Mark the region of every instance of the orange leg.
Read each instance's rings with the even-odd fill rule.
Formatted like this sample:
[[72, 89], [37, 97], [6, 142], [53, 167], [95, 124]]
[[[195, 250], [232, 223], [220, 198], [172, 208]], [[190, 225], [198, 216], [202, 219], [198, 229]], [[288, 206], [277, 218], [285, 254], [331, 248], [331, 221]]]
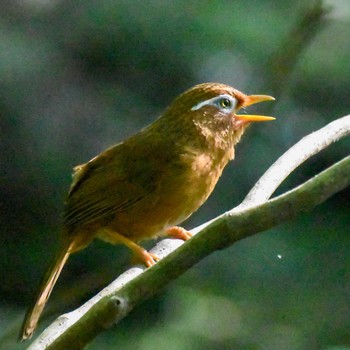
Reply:
[[142, 247], [126, 237], [118, 233], [107, 230], [103, 230], [103, 234], [102, 235], [103, 239], [111, 243], [116, 244], [122, 244], [128, 247], [132, 251], [136, 258], [142, 262], [148, 267], [150, 267], [156, 264], [156, 262], [161, 259], [154, 254], [150, 253]]
[[177, 226], [174, 226], [166, 230], [167, 235], [173, 238], [180, 239], [184, 240], [185, 241], [189, 240], [192, 236], [192, 234], [188, 231], [181, 227]]

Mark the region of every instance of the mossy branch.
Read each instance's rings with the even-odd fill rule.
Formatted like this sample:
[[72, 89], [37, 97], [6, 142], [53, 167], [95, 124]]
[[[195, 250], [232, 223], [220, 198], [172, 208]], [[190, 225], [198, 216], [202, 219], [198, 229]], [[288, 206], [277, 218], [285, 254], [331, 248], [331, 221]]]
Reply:
[[330, 197], [350, 185], [350, 155], [303, 184], [292, 190], [271, 200], [267, 200], [287, 175], [305, 160], [325, 147], [350, 133], [350, 114], [332, 123], [303, 139], [283, 155], [266, 173], [258, 182], [242, 205], [201, 226], [199, 233], [197, 228], [191, 232], [198, 232], [192, 239], [182, 245], [182, 241], [166, 239], [161, 242], [151, 251], [159, 256], [164, 258], [153, 267], [146, 270], [141, 266], [132, 268], [123, 274], [101, 292], [75, 311], [61, 316], [35, 340], [27, 350], [50, 349], [81, 349], [91, 340], [106, 329], [111, 327], [126, 316], [135, 307], [153, 295], [170, 282], [186, 271], [192, 266], [213, 252], [230, 246], [239, 240], [270, 228], [295, 217], [301, 213], [310, 210]]

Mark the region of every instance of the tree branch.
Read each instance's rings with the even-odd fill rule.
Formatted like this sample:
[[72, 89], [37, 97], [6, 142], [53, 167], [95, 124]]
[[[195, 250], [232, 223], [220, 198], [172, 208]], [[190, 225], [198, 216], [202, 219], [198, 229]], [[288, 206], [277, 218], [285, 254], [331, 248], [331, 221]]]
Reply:
[[[139, 304], [157, 292], [168, 283], [186, 271], [192, 266], [216, 250], [228, 247], [239, 240], [272, 227], [280, 223], [293, 218], [305, 211], [310, 210], [336, 193], [350, 185], [350, 155], [300, 186], [270, 201], [263, 203], [274, 191], [287, 175], [308, 158], [338, 139], [350, 133], [350, 116], [346, 116], [330, 124], [316, 132], [304, 138], [282, 156], [265, 174], [259, 181], [240, 206], [218, 217], [207, 224], [201, 226], [201, 231], [182, 246], [182, 241], [166, 239], [160, 242], [152, 251], [160, 257], [165, 257], [154, 266], [146, 270], [143, 266], [134, 267], [128, 270], [97, 295], [75, 311], [61, 316], [35, 340], [27, 350], [48, 349], [80, 349], [106, 328], [110, 327], [122, 319]], [[174, 249], [173, 253], [166, 257]]]
[[268, 200], [282, 182], [298, 167], [308, 159], [338, 140], [350, 134], [350, 115], [334, 121], [322, 128], [306, 136], [288, 150], [272, 165], [258, 181], [250, 191], [242, 203], [237, 208], [260, 204]]
[[[350, 114], [334, 121], [328, 124], [324, 127], [306, 136], [284, 153], [264, 174], [253, 187], [239, 206], [235, 207], [231, 211], [236, 211], [263, 203], [269, 199], [279, 186], [294, 170], [308, 159], [333, 143], [350, 134]], [[216, 219], [213, 219], [192, 230], [191, 232], [198, 232]]]
[[326, 24], [326, 16], [330, 9], [329, 7], [325, 6], [323, 0], [311, 0], [308, 2], [304, 3], [296, 22], [284, 40], [281, 40], [281, 44], [269, 58], [267, 62], [265, 70], [267, 74], [265, 81], [266, 83], [273, 92], [273, 96], [280, 95], [283, 90], [286, 86], [286, 82], [291, 75], [300, 57], [310, 43], [314, 38]]

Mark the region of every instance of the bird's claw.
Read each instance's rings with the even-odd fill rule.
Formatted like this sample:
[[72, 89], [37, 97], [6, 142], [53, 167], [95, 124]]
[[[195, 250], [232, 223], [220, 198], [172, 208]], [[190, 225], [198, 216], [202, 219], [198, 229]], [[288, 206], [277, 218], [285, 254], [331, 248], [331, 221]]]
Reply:
[[137, 261], [144, 263], [148, 268], [154, 266], [160, 259], [158, 256], [152, 253], [151, 253], [144, 249], [141, 249], [136, 252], [134, 250], [134, 255]]
[[174, 226], [166, 230], [167, 235], [173, 238], [177, 239], [181, 239], [185, 241], [189, 240], [192, 236], [192, 235], [190, 232], [183, 228], [178, 226]]

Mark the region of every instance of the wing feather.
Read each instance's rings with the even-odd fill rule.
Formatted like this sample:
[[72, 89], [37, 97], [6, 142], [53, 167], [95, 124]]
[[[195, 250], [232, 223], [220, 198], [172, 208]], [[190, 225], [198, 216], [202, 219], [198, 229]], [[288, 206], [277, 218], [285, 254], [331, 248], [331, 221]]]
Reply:
[[156, 154], [150, 157], [146, 157], [145, 162], [140, 162], [140, 156], [134, 152], [135, 150], [122, 143], [115, 146], [96, 157], [87, 163], [74, 168], [73, 179], [66, 204], [65, 217], [65, 225], [69, 232], [76, 227], [98, 220], [114, 216], [117, 212], [124, 211], [140, 202], [154, 192], [162, 175], [154, 164], [157, 158]]

